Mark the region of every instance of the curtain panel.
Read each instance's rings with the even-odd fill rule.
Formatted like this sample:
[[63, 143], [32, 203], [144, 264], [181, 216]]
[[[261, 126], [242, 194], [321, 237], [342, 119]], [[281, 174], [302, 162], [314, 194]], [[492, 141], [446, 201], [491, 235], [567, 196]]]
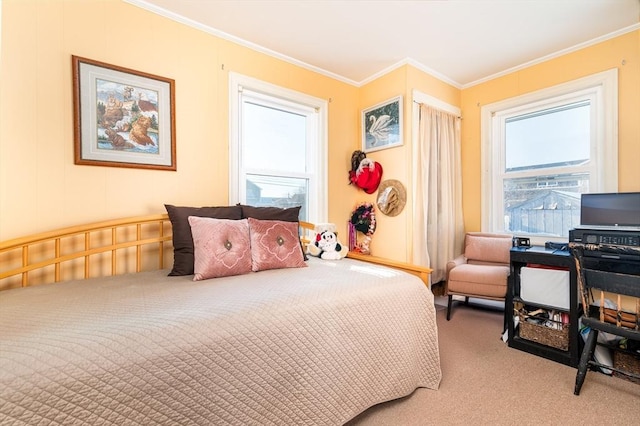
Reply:
[[414, 217], [414, 262], [432, 268], [431, 281], [435, 283], [446, 279], [446, 263], [462, 252], [464, 236], [464, 228], [462, 206], [460, 117], [420, 103], [418, 142], [415, 155], [416, 187]]

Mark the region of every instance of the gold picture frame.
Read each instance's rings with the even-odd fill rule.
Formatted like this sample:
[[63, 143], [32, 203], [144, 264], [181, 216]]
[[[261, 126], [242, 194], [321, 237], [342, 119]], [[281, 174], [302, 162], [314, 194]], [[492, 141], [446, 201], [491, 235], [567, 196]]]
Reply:
[[176, 171], [176, 165], [174, 80], [73, 55], [72, 59], [74, 114], [74, 163], [80, 165], [86, 165], [151, 169]]

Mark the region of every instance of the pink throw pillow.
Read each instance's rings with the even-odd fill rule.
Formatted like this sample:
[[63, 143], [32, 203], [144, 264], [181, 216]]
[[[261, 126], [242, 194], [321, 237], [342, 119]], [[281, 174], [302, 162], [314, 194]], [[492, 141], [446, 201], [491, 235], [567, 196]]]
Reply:
[[246, 219], [242, 220], [219, 219], [189, 216], [188, 219], [193, 237], [194, 247], [194, 281], [202, 280], [211, 278], [243, 274], [251, 272], [251, 249], [248, 223]]
[[252, 268], [254, 272], [271, 269], [306, 267], [298, 233], [298, 223], [272, 220], [261, 220], [248, 218], [250, 232], [251, 246]]

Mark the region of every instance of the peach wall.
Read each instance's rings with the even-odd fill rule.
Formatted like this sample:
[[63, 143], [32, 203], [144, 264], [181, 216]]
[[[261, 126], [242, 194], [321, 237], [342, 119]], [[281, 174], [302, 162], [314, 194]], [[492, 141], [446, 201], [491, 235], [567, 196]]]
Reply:
[[[357, 88], [223, 40], [118, 0], [85, 1], [81, 0], [3, 0], [2, 8], [0, 111], [0, 240], [75, 224], [125, 216], [164, 212], [163, 203], [183, 205], [219, 205], [228, 203], [228, 73], [232, 70], [321, 98], [329, 99], [329, 184], [331, 188], [346, 187], [349, 158], [358, 135]], [[176, 91], [176, 128], [177, 172], [73, 165], [73, 132], [71, 54], [174, 79]], [[329, 220], [345, 223], [352, 202], [346, 190], [333, 192], [329, 203]]]
[[[154, 14], [118, 0], [2, 0], [0, 60], [0, 240], [84, 222], [164, 211], [163, 203], [202, 205], [227, 204], [228, 200], [228, 72], [234, 71], [317, 97], [329, 100], [329, 220], [336, 223], [341, 234], [346, 237], [346, 221], [355, 203], [376, 198], [347, 184], [351, 153], [361, 147], [360, 110], [401, 94], [404, 98], [404, 146], [371, 153], [370, 157], [384, 165], [384, 178], [401, 180], [411, 195], [411, 154], [412, 150], [411, 95], [414, 88], [462, 109], [463, 200], [467, 230], [480, 230], [480, 106], [614, 67], [619, 68], [620, 191], [640, 190], [640, 70], [640, 30], [464, 90], [453, 87], [407, 64], [359, 88], [290, 64]], [[177, 172], [73, 165], [73, 137], [71, 55], [81, 56], [175, 79], [176, 87]], [[372, 245], [374, 254], [402, 261], [411, 259], [411, 198], [403, 212], [394, 219], [378, 214], [379, 226]]]
[[[403, 95], [403, 114], [404, 118], [403, 135], [404, 142], [402, 146], [367, 153], [367, 157], [380, 163], [383, 168], [382, 179], [396, 179], [404, 183], [409, 192], [410, 172], [408, 167], [411, 149], [410, 138], [410, 133], [408, 129], [407, 110], [410, 100], [406, 95], [406, 66], [396, 69], [360, 88], [358, 103], [358, 124], [362, 126], [361, 111], [399, 95]], [[405, 261], [410, 243], [407, 238], [407, 229], [410, 218], [410, 210], [405, 208], [402, 213], [394, 217], [388, 217], [377, 211], [376, 215], [377, 227], [372, 239], [371, 250], [375, 255]], [[376, 198], [376, 193], [369, 195], [355, 186], [348, 186], [354, 198], [352, 210], [356, 203], [367, 201], [375, 204]], [[358, 135], [354, 142], [352, 151], [362, 149], [362, 134], [360, 129]]]
[[463, 203], [466, 231], [476, 231], [481, 229], [481, 133], [480, 112], [482, 106], [488, 104], [573, 80], [609, 69], [618, 68], [618, 89], [619, 174], [619, 191], [640, 191], [640, 103], [640, 31], [634, 31], [607, 41], [562, 56], [478, 85], [462, 90], [462, 112], [463, 116], [462, 131]]
[[[412, 235], [413, 227], [412, 212], [413, 206], [410, 194], [413, 190], [412, 175], [412, 154], [413, 148], [412, 133], [413, 129], [412, 116], [412, 91], [416, 89], [458, 107], [460, 99], [460, 90], [433, 77], [409, 65], [405, 65], [394, 70], [360, 88], [359, 101], [360, 111], [396, 96], [403, 95], [403, 108], [404, 122], [403, 133], [404, 145], [371, 153], [367, 156], [383, 165], [383, 179], [397, 179], [405, 185], [408, 197], [405, 209], [396, 217], [389, 217], [378, 212], [377, 217], [378, 225], [371, 247], [375, 255], [402, 261], [408, 261], [413, 258], [412, 247]], [[353, 187], [357, 200], [375, 202], [375, 194], [369, 195]], [[354, 149], [361, 149], [361, 138]]]

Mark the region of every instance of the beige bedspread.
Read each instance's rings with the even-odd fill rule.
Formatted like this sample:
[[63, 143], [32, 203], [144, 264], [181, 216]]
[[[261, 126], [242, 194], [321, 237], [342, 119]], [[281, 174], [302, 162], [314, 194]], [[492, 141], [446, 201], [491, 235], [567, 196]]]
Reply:
[[265, 271], [246, 275], [194, 282], [188, 277], [166, 277], [167, 271], [156, 271], [88, 281], [77, 281], [0, 292], [0, 424], [146, 424], [340, 425], [374, 404], [411, 394], [416, 387], [438, 388], [441, 376], [433, 296], [418, 278], [401, 272], [348, 259], [327, 261], [311, 258], [308, 268]]

